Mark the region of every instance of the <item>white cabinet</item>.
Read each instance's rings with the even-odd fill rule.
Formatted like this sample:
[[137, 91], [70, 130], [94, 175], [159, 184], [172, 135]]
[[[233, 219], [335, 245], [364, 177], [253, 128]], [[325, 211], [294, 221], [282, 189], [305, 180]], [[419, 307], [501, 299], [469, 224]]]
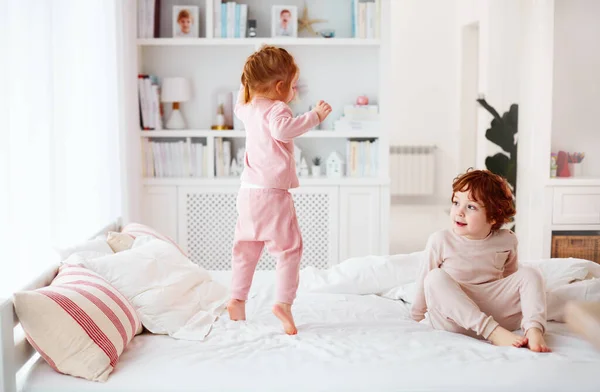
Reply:
[[[178, 210], [177, 214], [179, 221], [179, 242], [188, 252], [191, 260], [207, 269], [218, 270], [228, 270], [231, 266], [231, 254], [235, 225], [237, 220], [236, 201], [239, 186], [208, 187], [193, 186], [185, 187], [178, 187]], [[301, 267], [310, 265], [319, 268], [326, 268], [339, 260], [338, 233], [338, 208], [339, 188], [334, 186], [297, 188], [291, 191], [293, 198], [303, 239], [303, 254]], [[258, 265], [257, 269], [274, 269], [277, 261], [265, 251]]]
[[563, 234], [576, 235], [600, 231], [600, 179], [588, 178], [555, 178], [549, 180], [544, 192], [541, 202], [544, 213], [540, 218], [543, 229], [541, 240], [540, 255], [532, 256], [539, 258], [550, 258], [552, 251], [553, 235], [558, 232]]
[[[387, 254], [387, 241], [382, 241], [383, 224], [382, 196], [386, 187], [360, 186], [311, 186], [291, 190], [303, 239], [304, 250], [301, 267], [308, 265], [323, 269], [351, 257]], [[237, 218], [236, 201], [239, 185], [205, 186], [149, 186], [145, 186], [144, 223], [173, 238], [187, 251], [191, 260], [207, 269], [218, 270], [229, 270], [231, 265], [231, 251], [235, 226]], [[264, 251], [257, 269], [274, 269], [277, 261]]]
[[340, 190], [339, 226], [340, 236], [340, 261], [353, 257], [387, 253], [387, 249], [385, 250], [381, 249], [380, 244], [381, 212], [380, 214], [380, 187], [341, 187]]
[[170, 237], [176, 241], [178, 240], [177, 221], [177, 191], [175, 187], [169, 186], [145, 186], [144, 189], [142, 219], [141, 223], [145, 224]]
[[578, 187], [570, 186], [564, 187], [554, 187], [552, 223], [555, 225], [565, 224], [576, 225], [595, 225], [600, 224], [600, 186]]
[[[178, 221], [179, 244], [188, 252], [189, 257], [192, 261], [209, 270], [227, 270], [231, 268], [231, 254], [234, 231], [237, 218], [236, 203], [237, 194], [239, 187], [230, 185], [209, 187], [197, 186], [184, 186], [178, 187], [178, 209], [176, 214]], [[260, 269], [263, 263], [259, 263]]]

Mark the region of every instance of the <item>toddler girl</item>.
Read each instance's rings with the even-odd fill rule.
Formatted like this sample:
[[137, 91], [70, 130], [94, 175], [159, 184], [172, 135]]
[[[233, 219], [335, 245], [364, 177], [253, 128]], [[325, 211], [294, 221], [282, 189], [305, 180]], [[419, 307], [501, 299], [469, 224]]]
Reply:
[[[451, 211], [452, 229], [440, 231], [431, 235], [426, 246], [426, 259], [417, 282], [417, 294], [411, 310], [412, 319], [422, 321], [427, 310], [433, 328], [474, 336], [478, 335], [498, 346], [527, 347], [536, 352], [550, 352], [543, 337], [546, 326], [546, 299], [542, 276], [532, 268], [518, 267], [517, 238], [512, 231], [499, 228], [515, 214], [512, 193], [504, 179], [486, 170], [472, 170], [454, 180]], [[520, 327], [525, 331], [523, 337], [512, 332]]]
[[265, 245], [272, 256], [276, 257], [277, 293], [273, 313], [280, 319], [287, 334], [296, 334], [297, 331], [291, 311], [291, 306], [295, 298], [298, 285], [299, 269], [302, 253], [302, 239], [291, 194], [287, 190], [299, 186], [295, 164], [293, 139], [315, 127], [330, 114], [331, 106], [320, 100], [314, 109], [295, 118], [287, 104], [294, 98], [299, 71], [292, 56], [285, 49], [267, 46], [248, 57], [241, 78], [242, 84], [234, 113], [244, 124], [246, 132], [246, 149], [244, 167], [241, 179], [242, 183], [237, 199], [238, 218], [235, 230], [232, 258], [232, 297], [227, 307], [231, 320], [245, 320], [245, 305], [255, 269]]

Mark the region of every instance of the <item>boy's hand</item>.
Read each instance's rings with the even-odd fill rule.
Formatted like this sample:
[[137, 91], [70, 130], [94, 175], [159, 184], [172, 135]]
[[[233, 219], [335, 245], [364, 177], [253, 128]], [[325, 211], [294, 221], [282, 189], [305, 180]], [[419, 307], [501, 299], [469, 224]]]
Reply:
[[321, 99], [320, 101], [318, 101], [315, 108], [314, 109], [318, 116], [320, 122], [323, 122], [330, 113], [331, 113], [332, 109], [330, 105]]

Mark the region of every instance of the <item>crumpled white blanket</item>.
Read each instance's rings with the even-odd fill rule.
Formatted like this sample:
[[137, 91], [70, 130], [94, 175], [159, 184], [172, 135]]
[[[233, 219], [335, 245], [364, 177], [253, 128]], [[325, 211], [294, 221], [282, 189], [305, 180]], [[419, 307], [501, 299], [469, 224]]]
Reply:
[[[425, 252], [415, 252], [410, 254], [403, 254], [387, 256], [369, 256], [349, 259], [326, 270], [319, 270], [313, 267], [307, 267], [301, 271], [300, 290], [315, 292], [364, 295], [373, 294], [387, 298], [412, 303], [415, 294], [416, 278]], [[544, 278], [547, 297], [547, 319], [554, 321], [564, 321], [564, 305], [570, 300], [591, 301], [600, 301], [600, 265], [587, 260], [572, 258], [556, 258], [540, 260], [523, 261], [519, 264], [537, 268]]]

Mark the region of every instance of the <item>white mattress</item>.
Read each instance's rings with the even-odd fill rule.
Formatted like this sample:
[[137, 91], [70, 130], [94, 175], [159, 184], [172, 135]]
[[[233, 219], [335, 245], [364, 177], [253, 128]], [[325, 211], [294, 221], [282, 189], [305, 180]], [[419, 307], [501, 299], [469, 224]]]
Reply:
[[[192, 342], [145, 334], [136, 337], [123, 354], [117, 367], [106, 383], [96, 383], [54, 373], [42, 360], [38, 360], [24, 382], [23, 390], [27, 392], [156, 391], [457, 391], [600, 391], [600, 354], [587, 343], [574, 336], [561, 324], [550, 324], [547, 341], [555, 353], [537, 354], [525, 349], [495, 347], [489, 344], [456, 334], [432, 330], [429, 326], [410, 321], [405, 304], [375, 296], [299, 293], [294, 309], [299, 332], [297, 336], [288, 336], [283, 333], [278, 321], [270, 312], [274, 288], [274, 271], [257, 272], [247, 310], [248, 322], [232, 322], [226, 315], [218, 321], [205, 342]], [[227, 273], [214, 273], [215, 279], [228, 283]]]

